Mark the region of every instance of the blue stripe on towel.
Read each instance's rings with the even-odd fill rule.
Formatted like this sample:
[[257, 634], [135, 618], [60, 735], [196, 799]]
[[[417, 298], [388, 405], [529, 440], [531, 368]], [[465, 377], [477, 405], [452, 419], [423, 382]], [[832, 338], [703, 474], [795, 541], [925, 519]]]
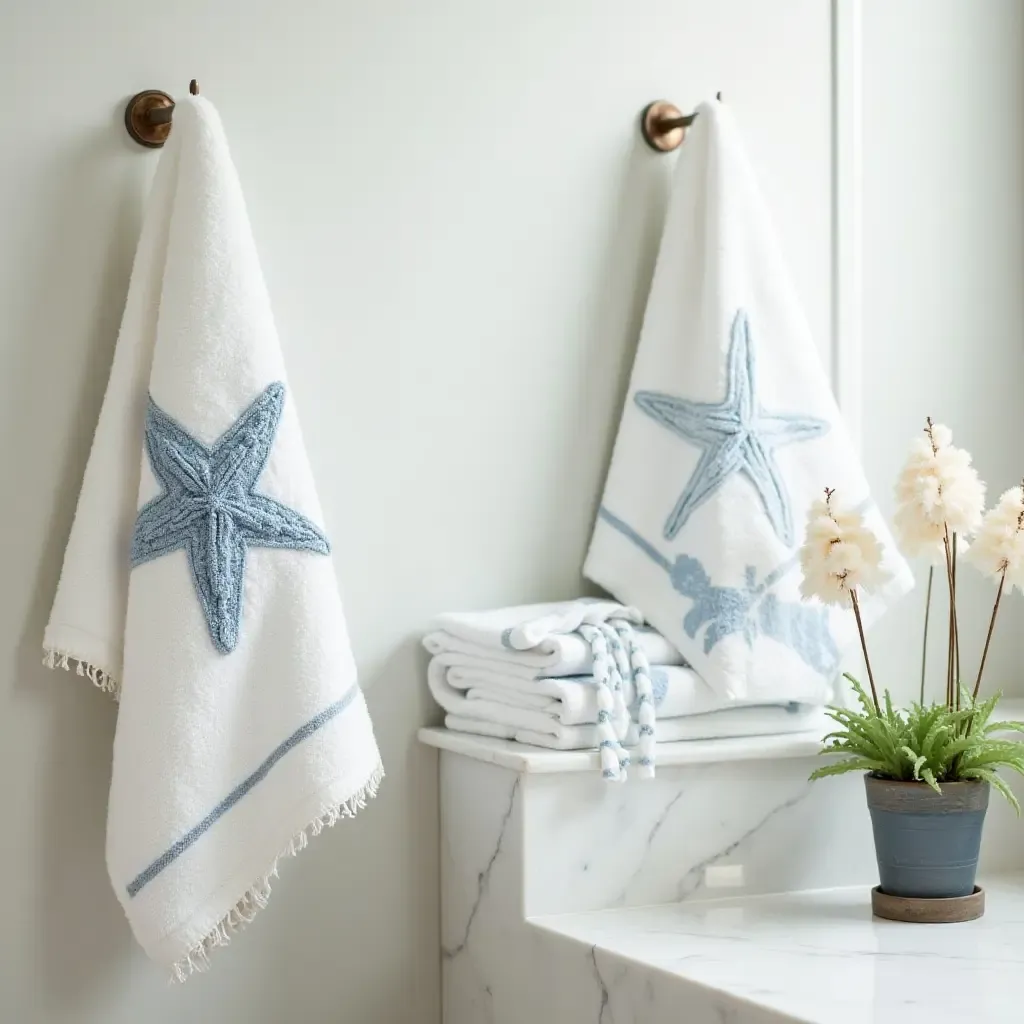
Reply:
[[345, 696], [327, 707], [280, 744], [262, 763], [259, 767], [236, 787], [201, 821], [178, 840], [165, 852], [128, 884], [127, 893], [132, 898], [169, 865], [190, 847], [242, 798], [269, 774], [270, 770], [292, 749], [317, 731], [346, 708], [361, 690], [354, 685]]
[[607, 522], [630, 540], [658, 565], [667, 572], [671, 573], [672, 566], [671, 562], [630, 526], [611, 512], [606, 507], [601, 506], [598, 513], [599, 517]]

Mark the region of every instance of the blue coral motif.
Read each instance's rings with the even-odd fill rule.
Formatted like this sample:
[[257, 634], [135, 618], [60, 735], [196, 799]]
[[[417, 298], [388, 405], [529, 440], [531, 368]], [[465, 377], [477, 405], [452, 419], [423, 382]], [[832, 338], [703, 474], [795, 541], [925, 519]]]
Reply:
[[766, 594], [759, 607], [759, 625], [763, 634], [790, 647], [798, 653], [805, 662], [824, 676], [832, 678], [838, 670], [840, 654], [829, 627], [827, 609], [817, 605], [781, 602], [776, 594]]
[[650, 674], [653, 701], [656, 708], [662, 705], [667, 694], [668, 684], [668, 676], [662, 669], [651, 667]]
[[709, 654], [717, 644], [731, 636], [740, 635], [749, 648], [760, 635], [791, 648], [806, 664], [831, 680], [838, 671], [840, 656], [829, 626], [828, 611], [823, 607], [780, 600], [771, 589], [797, 565], [797, 556], [791, 556], [758, 582], [755, 567], [746, 565], [742, 587], [725, 587], [714, 585], [703, 565], [696, 557], [684, 554], [671, 561], [626, 522], [602, 505], [598, 516], [633, 544], [668, 575], [673, 589], [694, 603], [682, 620], [683, 629], [692, 640], [704, 629], [702, 644], [704, 653]]
[[732, 635], [741, 634], [749, 648], [760, 634], [790, 647], [808, 666], [829, 677], [838, 669], [839, 653], [829, 628], [828, 615], [826, 609], [797, 602], [783, 602], [776, 594], [766, 592], [778, 574], [772, 574], [759, 584], [753, 566], [746, 566], [742, 588], [714, 586], [700, 562], [690, 555], [678, 556], [669, 574], [674, 590], [693, 601], [693, 606], [684, 616], [683, 629], [692, 640], [706, 626], [703, 638], [703, 652], [708, 655], [718, 643]]

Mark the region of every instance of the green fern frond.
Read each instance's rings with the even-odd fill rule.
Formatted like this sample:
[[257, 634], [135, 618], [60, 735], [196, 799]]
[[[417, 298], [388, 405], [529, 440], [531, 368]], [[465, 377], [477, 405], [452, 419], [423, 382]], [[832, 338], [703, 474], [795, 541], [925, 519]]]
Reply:
[[950, 769], [956, 758], [962, 755], [966, 756], [972, 753], [978, 746], [978, 741], [976, 737], [969, 736], [950, 740], [932, 755], [932, 761], [943, 775]]
[[904, 746], [900, 749], [906, 753], [912, 764], [912, 776], [915, 781], [920, 781], [920, 771], [922, 767], [926, 762], [926, 757], [917, 755], [913, 749], [908, 746]]
[[[949, 731], [940, 714], [936, 721], [931, 725], [919, 748], [924, 756], [931, 762], [935, 759], [937, 750], [941, 748], [948, 739]], [[939, 705], [940, 712], [944, 710], [943, 706]]]
[[964, 725], [970, 725], [975, 717], [975, 713], [973, 709], [968, 707], [957, 710], [947, 711], [945, 717], [945, 724], [954, 732], [959, 733]]
[[926, 783], [936, 792], [941, 794], [941, 790], [933, 772], [930, 768], [926, 767], [921, 769], [921, 778]]
[[943, 727], [942, 718], [944, 706], [936, 704], [929, 707], [924, 707], [914, 703], [908, 716], [908, 725], [914, 741], [913, 746], [924, 753], [930, 744], [934, 742], [935, 736]]
[[973, 779], [987, 782], [995, 789], [1003, 795], [1019, 817], [1022, 809], [1016, 796], [1007, 784], [994, 770], [987, 768], [969, 768], [961, 770], [962, 779], [969, 780]]
[[888, 691], [885, 691], [883, 698], [884, 710], [884, 714], [886, 719], [890, 725], [896, 725], [900, 720], [896, 712], [893, 707], [891, 697]]
[[1019, 743], [1011, 741], [1005, 741], [987, 740], [980, 743], [975, 740], [971, 749], [965, 753], [960, 765], [965, 768], [1012, 766], [1017, 762], [1024, 762], [1024, 751]]
[[986, 724], [981, 731], [986, 735], [996, 734], [1002, 732], [1024, 732], [1024, 722], [1014, 721], [997, 721]]
[[875, 708], [873, 703], [858, 680], [849, 673], [843, 673], [844, 677], [851, 685], [866, 716], [872, 716], [876, 714]]
[[819, 767], [810, 774], [810, 780], [815, 780], [829, 776], [842, 774], [855, 771], [880, 772], [885, 771], [885, 766], [879, 762], [866, 758], [856, 757]]
[[972, 731], [983, 731], [1002, 696], [1001, 690], [984, 701], [974, 703], [969, 694], [965, 692], [965, 697], [961, 702], [965, 704], [972, 704]]
[[880, 718], [852, 717], [841, 724], [844, 734], [845, 742], [864, 756], [883, 761], [888, 759], [885, 742], [881, 734], [884, 724]]
[[887, 779], [920, 781], [940, 793], [943, 783], [970, 780], [987, 781], [1016, 808], [1017, 800], [996, 769], [1003, 769], [1024, 775], [1024, 743], [1011, 738], [997, 738], [996, 733], [1024, 733], [1024, 722], [991, 721], [1001, 695], [975, 702], [965, 690], [961, 696], [961, 709], [951, 710], [944, 703], [925, 705], [915, 703], [903, 710], [895, 707], [887, 691], [878, 711], [858, 680], [847, 674], [861, 710], [830, 706], [828, 713], [836, 727], [823, 739], [822, 754], [842, 755], [845, 759], [819, 767], [810, 777], [815, 779], [855, 771], [868, 771]]
[[851, 724], [850, 731], [858, 734], [869, 744], [873, 746], [883, 760], [894, 767], [899, 765], [901, 761], [899, 749], [902, 744], [902, 721], [898, 719], [895, 723], [890, 723], [886, 718], [873, 714], [872, 716]]

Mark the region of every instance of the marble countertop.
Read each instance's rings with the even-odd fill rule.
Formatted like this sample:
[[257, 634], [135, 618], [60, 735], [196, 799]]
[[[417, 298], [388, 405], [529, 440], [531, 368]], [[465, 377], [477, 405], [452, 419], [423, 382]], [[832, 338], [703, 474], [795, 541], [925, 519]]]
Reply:
[[745, 1021], [743, 1008], [768, 1010], [774, 1019], [815, 1024], [1000, 1024], [1024, 1020], [1024, 874], [986, 880], [987, 912], [981, 920], [962, 924], [911, 925], [872, 918], [868, 887], [533, 918], [530, 923], [549, 932], [636, 963], [665, 971], [695, 986], [729, 997], [726, 1021]]

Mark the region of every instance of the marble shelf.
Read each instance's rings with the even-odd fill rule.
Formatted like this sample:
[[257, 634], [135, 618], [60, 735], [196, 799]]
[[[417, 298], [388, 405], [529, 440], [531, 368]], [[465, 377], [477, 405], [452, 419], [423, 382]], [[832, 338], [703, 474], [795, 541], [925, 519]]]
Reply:
[[[659, 745], [657, 778], [615, 784], [602, 781], [593, 752], [558, 752], [435, 729], [422, 730], [421, 742], [438, 749], [441, 804], [442, 964], [444, 1024], [679, 1024], [975, 1024], [1024, 1021], [1019, 994], [1024, 987], [1024, 854], [1024, 826], [1002, 799], [991, 801], [980, 857], [990, 904], [985, 919], [963, 925], [917, 926], [874, 921], [869, 912], [870, 887], [878, 879], [862, 778], [853, 774], [810, 784], [808, 778], [822, 733]], [[1002, 716], [1024, 719], [1024, 701], [1007, 701]], [[1009, 779], [1020, 797], [1024, 784]]]
[[628, 982], [632, 972], [655, 970], [680, 982], [674, 996], [680, 1008], [703, 996], [718, 1006], [718, 1020], [732, 1022], [790, 1021], [811, 1024], [933, 1024], [940, 1022], [1008, 1023], [1021, 1021], [1021, 979], [1024, 974], [1024, 874], [986, 879], [987, 915], [974, 923], [936, 926], [902, 924], [871, 918], [869, 890], [863, 886], [814, 892], [636, 908], [531, 919], [531, 925], [579, 946], [579, 956], [592, 960], [591, 1000], [602, 1006], [601, 1021], [636, 1020], [637, 996]]

